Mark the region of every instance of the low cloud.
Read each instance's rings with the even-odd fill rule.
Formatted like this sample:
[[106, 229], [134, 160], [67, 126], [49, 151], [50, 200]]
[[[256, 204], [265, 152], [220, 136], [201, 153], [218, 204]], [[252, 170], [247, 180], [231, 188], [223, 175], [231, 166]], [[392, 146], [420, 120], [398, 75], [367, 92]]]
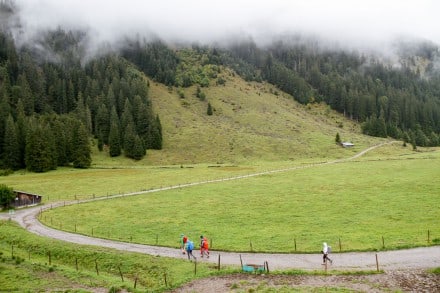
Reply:
[[61, 27], [69, 29], [86, 29], [90, 34], [93, 43], [98, 44], [104, 42], [115, 43], [127, 36], [131, 37], [138, 36], [147, 38], [157, 37], [170, 42], [198, 42], [202, 43], [221, 42], [229, 38], [250, 38], [263, 42], [280, 35], [293, 34], [313, 35], [330, 42], [345, 46], [360, 48], [376, 48], [385, 47], [396, 38], [426, 40], [440, 44], [440, 27], [437, 17], [440, 6], [440, 1], [419, 0], [415, 1], [395, 0], [386, 1], [318, 0], [299, 1], [279, 0], [262, 1], [240, 0], [207, 1], [199, 0], [168, 0], [154, 1], [132, 0], [119, 1], [113, 0], [91, 0], [87, 1], [67, 0], [16, 0], [22, 26], [21, 34], [24, 39], [31, 39], [34, 34], [43, 30]]

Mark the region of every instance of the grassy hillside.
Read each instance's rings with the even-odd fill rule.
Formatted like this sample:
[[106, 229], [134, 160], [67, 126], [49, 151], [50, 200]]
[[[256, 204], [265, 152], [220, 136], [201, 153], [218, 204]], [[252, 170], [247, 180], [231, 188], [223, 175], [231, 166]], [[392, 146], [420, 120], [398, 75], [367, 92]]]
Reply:
[[[160, 151], [150, 151], [145, 160], [150, 164], [226, 163], [244, 163], [253, 161], [305, 160], [311, 158], [332, 158], [345, 156], [351, 152], [356, 152], [358, 148], [347, 150], [342, 149], [334, 143], [337, 131], [343, 140], [352, 141], [360, 148], [377, 143], [379, 139], [361, 135], [359, 126], [321, 104], [303, 106], [294, 101], [292, 97], [278, 90], [270, 84], [265, 83], [245, 82], [227, 69], [223, 69], [219, 76], [226, 80], [225, 85], [217, 85], [212, 80], [210, 87], [200, 89], [207, 96], [203, 102], [196, 95], [196, 87], [181, 89], [171, 89], [157, 83], [150, 82], [150, 93], [155, 111], [160, 115], [164, 136], [164, 149]], [[212, 117], [207, 115], [208, 102], [214, 110]]]

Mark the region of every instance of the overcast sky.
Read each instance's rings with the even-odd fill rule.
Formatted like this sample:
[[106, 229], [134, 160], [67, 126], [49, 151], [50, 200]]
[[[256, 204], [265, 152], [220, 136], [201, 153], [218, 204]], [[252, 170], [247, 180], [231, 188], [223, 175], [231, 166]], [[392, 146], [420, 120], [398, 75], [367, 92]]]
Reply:
[[230, 36], [237, 37], [251, 37], [259, 41], [277, 34], [294, 33], [313, 34], [341, 44], [349, 44], [357, 46], [378, 46], [397, 37], [412, 38], [427, 40], [440, 44], [440, 22], [437, 17], [440, 12], [440, 0], [369, 0], [365, 1], [351, 0], [260, 0], [226, 0], [218, 1], [196, 0], [120, 0], [16, 0], [20, 10], [21, 20], [27, 31], [63, 26], [69, 28], [86, 28], [93, 33], [95, 41], [112, 41], [124, 35], [133, 35], [148, 36], [153, 33], [168, 41], [184, 40], [194, 42], [202, 42], [221, 41]]

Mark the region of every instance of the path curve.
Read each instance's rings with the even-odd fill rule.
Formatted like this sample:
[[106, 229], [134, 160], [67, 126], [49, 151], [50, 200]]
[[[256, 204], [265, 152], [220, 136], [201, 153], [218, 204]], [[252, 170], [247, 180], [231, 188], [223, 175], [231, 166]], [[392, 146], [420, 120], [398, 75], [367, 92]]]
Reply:
[[[53, 203], [20, 210], [13, 214], [0, 214], [0, 219], [10, 219], [15, 221], [30, 232], [44, 237], [48, 237], [77, 244], [99, 246], [120, 250], [148, 254], [158, 256], [179, 258], [186, 259], [178, 249], [130, 243], [90, 237], [49, 228], [38, 221], [38, 214], [45, 210], [66, 205], [118, 197], [141, 194], [208, 183], [230, 180], [234, 180], [271, 173], [282, 172], [303, 168], [303, 166], [276, 170], [224, 179], [205, 181], [141, 192], [117, 195], [80, 201], [64, 202]], [[328, 269], [347, 270], [377, 270], [376, 258], [378, 260], [379, 268], [385, 270], [408, 269], [423, 269], [440, 267], [440, 246], [433, 246], [402, 250], [377, 252], [364, 252], [336, 253], [332, 254], [333, 264]], [[212, 251], [210, 259], [197, 259], [207, 262], [217, 263], [220, 255], [221, 265], [241, 265], [240, 259], [245, 263], [263, 264], [267, 260], [270, 270], [296, 269], [313, 270], [322, 269], [321, 261], [323, 257], [319, 254], [240, 253]], [[308, 167], [319, 165], [337, 163], [357, 158], [369, 151], [385, 144], [394, 143], [394, 141], [371, 147], [350, 158], [315, 164], [308, 165]]]

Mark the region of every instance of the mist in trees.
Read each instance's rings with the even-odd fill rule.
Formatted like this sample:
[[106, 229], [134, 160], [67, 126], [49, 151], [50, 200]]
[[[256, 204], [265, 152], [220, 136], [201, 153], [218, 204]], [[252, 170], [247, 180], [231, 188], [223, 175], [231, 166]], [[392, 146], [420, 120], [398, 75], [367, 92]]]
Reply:
[[49, 48], [52, 55], [41, 56], [40, 52], [26, 47], [16, 49], [11, 35], [0, 29], [0, 168], [16, 170], [22, 168], [37, 172], [43, 172], [70, 165], [76, 168], [87, 168], [91, 166], [91, 139], [97, 139], [100, 151], [107, 145], [111, 156], [123, 154], [124, 136], [128, 124], [135, 143], [125, 152], [128, 157], [138, 160], [145, 156], [147, 148], [162, 148], [162, 132], [159, 117], [154, 114], [148, 92], [148, 85], [143, 75], [132, 65], [119, 55], [110, 53], [83, 64], [81, 52], [81, 41], [84, 36], [78, 32], [68, 32], [59, 29], [46, 33], [43, 44]]

